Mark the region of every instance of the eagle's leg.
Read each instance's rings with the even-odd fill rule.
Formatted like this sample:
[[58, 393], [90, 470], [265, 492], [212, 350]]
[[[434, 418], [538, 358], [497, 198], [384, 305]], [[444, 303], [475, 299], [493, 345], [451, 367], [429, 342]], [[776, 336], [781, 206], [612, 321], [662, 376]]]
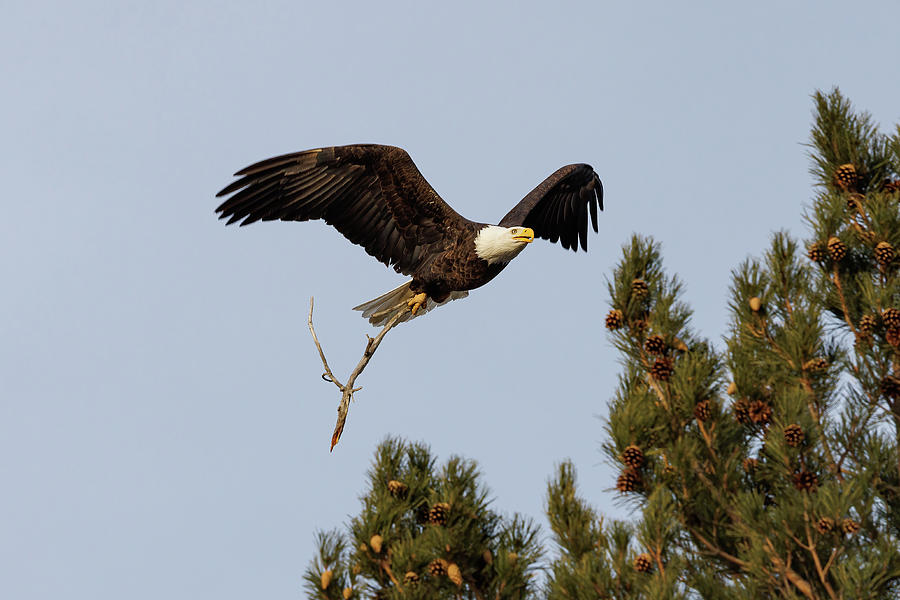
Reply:
[[407, 301], [407, 305], [411, 310], [413, 317], [422, 305], [426, 304], [427, 296], [425, 292], [420, 292], [412, 298]]

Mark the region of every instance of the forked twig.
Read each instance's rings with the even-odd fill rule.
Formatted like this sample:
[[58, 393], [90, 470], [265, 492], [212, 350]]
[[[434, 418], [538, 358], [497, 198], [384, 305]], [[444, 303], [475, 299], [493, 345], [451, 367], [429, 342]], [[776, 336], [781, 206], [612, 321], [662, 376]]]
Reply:
[[387, 332], [396, 325], [405, 313], [401, 311], [397, 312], [384, 326], [377, 336], [373, 338], [367, 335], [367, 343], [361, 358], [356, 366], [349, 376], [346, 384], [342, 384], [334, 375], [327, 362], [324, 352], [315, 332], [312, 319], [314, 302], [315, 298], [311, 297], [308, 319], [308, 326], [325, 370], [322, 378], [335, 384], [342, 393], [341, 401], [338, 408], [338, 415], [336, 425], [332, 436], [330, 450], [338, 443], [344, 427], [353, 393], [362, 389], [361, 387], [354, 388], [355, 381], [362, 372], [377, 349]]

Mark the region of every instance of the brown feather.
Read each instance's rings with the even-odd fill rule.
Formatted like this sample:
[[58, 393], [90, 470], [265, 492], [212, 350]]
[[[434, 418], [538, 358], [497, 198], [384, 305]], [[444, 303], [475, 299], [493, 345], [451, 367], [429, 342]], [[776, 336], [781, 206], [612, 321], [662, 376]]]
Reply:
[[319, 149], [278, 156], [255, 163], [237, 172], [238, 179], [222, 189], [216, 196], [234, 194], [218, 207], [217, 212], [230, 223], [240, 221], [244, 225], [260, 220], [295, 220], [325, 219], [351, 241], [361, 245], [381, 262], [393, 266], [403, 273], [411, 274], [429, 252], [444, 252], [447, 237], [453, 237], [467, 221], [450, 208], [428, 184], [406, 152], [396, 147], [373, 145], [354, 145]]

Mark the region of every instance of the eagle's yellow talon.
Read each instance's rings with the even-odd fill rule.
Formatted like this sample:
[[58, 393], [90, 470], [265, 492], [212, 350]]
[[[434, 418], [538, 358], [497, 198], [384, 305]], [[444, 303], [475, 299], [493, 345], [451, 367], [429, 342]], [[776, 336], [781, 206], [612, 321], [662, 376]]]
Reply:
[[408, 308], [409, 306], [414, 317], [419, 308], [425, 304], [427, 297], [426, 293], [422, 292], [422, 293], [417, 294], [407, 302]]

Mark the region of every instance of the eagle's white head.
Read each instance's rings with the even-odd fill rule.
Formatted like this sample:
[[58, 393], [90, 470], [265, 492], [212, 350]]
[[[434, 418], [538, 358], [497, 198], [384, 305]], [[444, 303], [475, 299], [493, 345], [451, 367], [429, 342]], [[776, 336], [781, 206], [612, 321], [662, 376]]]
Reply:
[[475, 248], [477, 256], [491, 264], [500, 262], [507, 263], [520, 253], [526, 245], [534, 240], [534, 233], [531, 228], [518, 226], [509, 228], [489, 225], [479, 231], [475, 239]]

